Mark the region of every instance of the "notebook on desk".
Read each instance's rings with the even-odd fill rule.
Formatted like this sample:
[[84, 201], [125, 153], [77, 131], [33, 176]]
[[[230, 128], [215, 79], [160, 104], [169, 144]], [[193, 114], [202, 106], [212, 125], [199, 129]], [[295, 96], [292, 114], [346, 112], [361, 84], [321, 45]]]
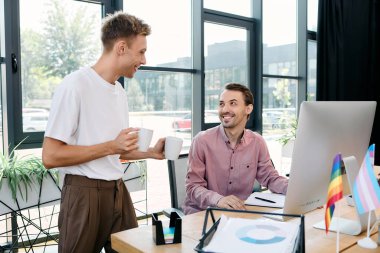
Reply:
[[282, 208], [284, 207], [285, 197], [285, 195], [272, 193], [268, 192], [253, 192], [248, 198], [245, 202], [246, 205], [259, 206], [269, 207]]

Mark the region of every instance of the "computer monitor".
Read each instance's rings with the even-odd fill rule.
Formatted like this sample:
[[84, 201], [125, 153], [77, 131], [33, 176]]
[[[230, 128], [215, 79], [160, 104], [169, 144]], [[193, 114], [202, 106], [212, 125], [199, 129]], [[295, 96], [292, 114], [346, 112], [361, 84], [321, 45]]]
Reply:
[[283, 212], [293, 214], [303, 214], [322, 206], [326, 203], [328, 188], [333, 161], [336, 154], [341, 153], [343, 157], [355, 156], [360, 165], [368, 148], [373, 124], [376, 107], [376, 101], [353, 101], [349, 102], [343, 101], [315, 101], [313, 102], [304, 102], [301, 104], [295, 141], [293, 150], [289, 182]]

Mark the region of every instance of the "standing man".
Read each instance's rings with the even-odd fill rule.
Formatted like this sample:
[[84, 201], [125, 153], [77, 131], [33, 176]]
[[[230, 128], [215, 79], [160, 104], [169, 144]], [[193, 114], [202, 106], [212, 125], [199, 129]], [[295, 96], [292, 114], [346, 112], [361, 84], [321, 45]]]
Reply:
[[186, 197], [183, 208], [184, 212], [188, 214], [203, 210], [210, 206], [232, 209], [245, 209], [244, 201], [252, 194], [255, 178], [262, 185], [269, 188], [272, 192], [286, 194], [288, 180], [280, 176], [273, 166], [265, 141], [261, 135], [245, 128], [246, 124], [253, 109], [253, 95], [246, 86], [235, 83], [228, 83], [221, 94], [218, 111], [221, 125], [201, 132], [194, 137], [189, 153], [189, 167], [186, 180]]
[[59, 252], [75, 252], [88, 253], [100, 252], [103, 246], [107, 252], [115, 252], [111, 249], [110, 238], [111, 233], [137, 227], [137, 221], [130, 195], [121, 179], [123, 175], [123, 169], [119, 159], [137, 159], [148, 158], [163, 159], [164, 139], [160, 139], [154, 147], [145, 152], [137, 151], [137, 128], [129, 128], [129, 119], [126, 92], [117, 80], [122, 76], [132, 78], [140, 66], [146, 63], [145, 54], [147, 47], [146, 36], [150, 35], [150, 27], [140, 19], [122, 12], [117, 12], [104, 18], [101, 30], [101, 38], [103, 46], [102, 54], [96, 63], [90, 67], [85, 67], [66, 76], [56, 90], [53, 97], [49, 119], [45, 135], [42, 154], [43, 162], [46, 168], [59, 168], [65, 175], [58, 225], [59, 229]]

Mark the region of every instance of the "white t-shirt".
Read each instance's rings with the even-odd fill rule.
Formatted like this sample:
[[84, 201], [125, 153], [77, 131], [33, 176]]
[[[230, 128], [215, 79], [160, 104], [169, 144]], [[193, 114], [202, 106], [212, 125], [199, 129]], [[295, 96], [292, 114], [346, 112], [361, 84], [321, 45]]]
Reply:
[[[53, 98], [48, 122], [45, 134], [46, 137], [50, 137], [64, 142], [70, 145], [80, 145], [87, 146], [106, 142], [115, 139], [122, 129], [128, 128], [129, 124], [128, 106], [126, 93], [120, 83], [116, 81], [114, 86], [103, 79], [90, 67], [86, 67], [67, 75], [56, 89]], [[61, 170], [66, 174], [80, 175], [95, 179], [114, 180], [121, 178], [123, 174], [123, 170], [119, 159], [120, 155], [110, 155], [108, 156], [78, 165], [65, 167]]]

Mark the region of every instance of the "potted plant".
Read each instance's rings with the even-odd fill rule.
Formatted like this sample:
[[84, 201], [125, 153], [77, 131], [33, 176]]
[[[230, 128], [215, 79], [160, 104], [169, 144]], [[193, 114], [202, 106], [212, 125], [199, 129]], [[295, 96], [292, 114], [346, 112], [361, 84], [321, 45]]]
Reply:
[[296, 118], [295, 118], [293, 119], [292, 119], [289, 125], [290, 126], [290, 130], [285, 134], [278, 139], [278, 140], [282, 145], [282, 149], [281, 153], [282, 157], [291, 157], [292, 155], [293, 147], [296, 136], [297, 125], [298, 123]]
[[43, 204], [59, 202], [61, 190], [58, 185], [58, 174], [56, 170], [48, 170], [44, 167], [40, 158], [30, 155], [20, 157], [14, 153], [17, 146], [8, 154], [0, 154], [0, 215], [32, 207], [36, 207]]

